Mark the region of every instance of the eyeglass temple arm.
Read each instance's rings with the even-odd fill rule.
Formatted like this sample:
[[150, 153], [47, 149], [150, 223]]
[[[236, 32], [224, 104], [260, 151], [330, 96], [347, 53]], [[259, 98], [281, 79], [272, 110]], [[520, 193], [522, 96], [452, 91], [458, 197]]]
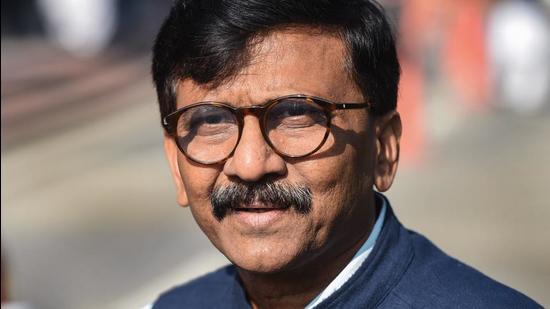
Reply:
[[371, 107], [370, 103], [334, 103], [335, 109], [341, 110], [350, 109], [355, 109], [368, 108], [370, 109]]
[[172, 114], [170, 114], [166, 116], [162, 119], [162, 125], [163, 127], [166, 131], [168, 133], [171, 135], [173, 134], [173, 124], [171, 120], [172, 116]]

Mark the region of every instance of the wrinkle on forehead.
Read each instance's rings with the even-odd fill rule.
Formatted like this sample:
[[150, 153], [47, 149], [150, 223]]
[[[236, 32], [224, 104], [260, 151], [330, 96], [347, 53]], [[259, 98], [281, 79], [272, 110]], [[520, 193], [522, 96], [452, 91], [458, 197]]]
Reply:
[[301, 93], [323, 97], [336, 101], [342, 101], [351, 102], [361, 100], [357, 95], [360, 91], [351, 77], [347, 59], [347, 51], [343, 42], [333, 31], [324, 32], [315, 28], [293, 27], [270, 32], [253, 41], [251, 45], [249, 64], [240, 71], [232, 78], [214, 88], [206, 84], [201, 85], [189, 79], [181, 82], [178, 87], [178, 107], [200, 101], [214, 101], [237, 102], [244, 104], [258, 104], [276, 97], [291, 94]]

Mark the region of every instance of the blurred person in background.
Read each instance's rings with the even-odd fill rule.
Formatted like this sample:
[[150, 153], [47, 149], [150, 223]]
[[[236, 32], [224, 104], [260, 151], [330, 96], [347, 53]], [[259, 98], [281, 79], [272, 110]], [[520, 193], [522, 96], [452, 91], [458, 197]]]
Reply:
[[169, 0], [48, 0], [6, 0], [2, 2], [2, 34], [8, 37], [18, 38], [27, 37], [44, 37], [72, 56], [78, 58], [97, 58], [114, 46], [121, 48], [143, 53], [149, 51], [151, 42], [160, 23], [160, 18], [164, 15], [170, 4]]
[[189, 207], [197, 223], [210, 240], [233, 264], [164, 293], [153, 303], [152, 308], [214, 308], [218, 307], [253, 308], [307, 308], [320, 307], [363, 308], [457, 307], [474, 308], [541, 308], [534, 301], [448, 256], [421, 235], [405, 229], [396, 218], [389, 201], [382, 193], [392, 186], [400, 156], [401, 122], [396, 106], [400, 70], [392, 32], [381, 7], [373, 1], [176, 1], [158, 35], [154, 47], [152, 68], [165, 135], [165, 151], [176, 187], [178, 204]]
[[48, 34], [62, 47], [76, 56], [85, 57], [93, 56], [102, 51], [110, 42], [116, 28], [116, 8], [114, 0], [39, 0], [38, 3], [46, 22], [46, 29]]
[[491, 64], [491, 75], [494, 85], [495, 96], [494, 101], [498, 107], [503, 107], [522, 114], [534, 113], [542, 109], [550, 96], [550, 26], [547, 8], [542, 3], [532, 0], [503, 0], [495, 2], [489, 13], [487, 22], [488, 40], [488, 54]]
[[402, 162], [408, 166], [424, 162], [430, 144], [439, 137], [447, 137], [451, 132], [462, 129], [460, 123], [472, 115], [490, 112], [495, 108], [504, 108], [524, 114], [532, 114], [543, 109], [550, 96], [550, 43], [548, 9], [548, 1], [526, 0], [420, 0], [416, 1], [382, 0], [392, 18], [397, 32], [398, 51], [403, 72], [400, 83], [399, 110], [403, 118], [403, 139], [401, 147]]

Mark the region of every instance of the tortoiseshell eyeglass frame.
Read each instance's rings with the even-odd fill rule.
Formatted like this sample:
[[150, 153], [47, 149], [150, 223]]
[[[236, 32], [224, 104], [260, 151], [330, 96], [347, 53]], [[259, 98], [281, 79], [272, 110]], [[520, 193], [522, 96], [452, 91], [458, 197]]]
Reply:
[[[260, 125], [263, 137], [267, 143], [276, 153], [285, 158], [300, 158], [308, 156], [319, 150], [324, 144], [329, 136], [333, 111], [338, 110], [359, 109], [366, 108], [370, 110], [372, 106], [369, 102], [363, 103], [347, 103], [335, 102], [319, 97], [301, 94], [293, 94], [280, 97], [270, 100], [263, 104], [243, 107], [236, 107], [226, 102], [207, 101], [199, 102], [180, 108], [164, 117], [162, 123], [167, 133], [173, 137], [180, 151], [189, 159], [194, 162], [207, 165], [220, 163], [232, 156], [240, 141], [244, 124], [244, 116], [248, 114], [253, 114], [261, 120]], [[233, 149], [227, 156], [222, 159], [211, 162], [198, 160], [188, 155], [181, 146], [178, 140], [177, 131], [177, 123], [180, 117], [183, 113], [191, 108], [203, 105], [218, 106], [230, 110], [237, 120], [239, 128], [238, 138]], [[316, 148], [303, 155], [290, 155], [280, 151], [273, 145], [266, 132], [265, 128], [265, 124], [267, 120], [268, 111], [279, 102], [287, 99], [301, 99], [305, 102], [322, 108], [325, 114], [327, 121], [325, 125], [326, 131], [322, 140]]]

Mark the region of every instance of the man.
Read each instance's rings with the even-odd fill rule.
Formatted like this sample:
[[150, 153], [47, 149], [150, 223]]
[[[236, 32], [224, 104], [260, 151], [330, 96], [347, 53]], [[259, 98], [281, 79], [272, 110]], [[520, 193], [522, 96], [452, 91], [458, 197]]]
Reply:
[[525, 296], [490, 279], [444, 254], [421, 235], [406, 230], [397, 220], [387, 199], [380, 193], [389, 189], [397, 170], [401, 124], [396, 108], [399, 67], [391, 31], [381, 8], [371, 1], [269, 0], [189, 1], [176, 2], [157, 37], [153, 58], [153, 71], [165, 134], [165, 150], [177, 189], [178, 204], [189, 207], [198, 224], [214, 245], [231, 261], [231, 265], [164, 293], [153, 303], [153, 308], [359, 308], [452, 307], [475, 308], [497, 307], [534, 308], [539, 306]]

